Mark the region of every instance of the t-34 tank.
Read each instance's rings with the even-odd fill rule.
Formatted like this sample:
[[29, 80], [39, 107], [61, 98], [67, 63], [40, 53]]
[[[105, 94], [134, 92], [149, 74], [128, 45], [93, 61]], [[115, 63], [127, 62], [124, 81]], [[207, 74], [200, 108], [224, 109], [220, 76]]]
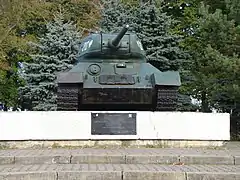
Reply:
[[128, 33], [128, 24], [117, 34], [92, 33], [83, 40], [80, 48], [80, 52], [77, 63], [74, 67], [66, 72], [59, 73], [57, 81], [58, 85], [57, 102], [58, 110], [70, 111], [89, 110], [104, 110], [108, 111], [115, 110], [127, 110], [138, 111], [142, 110], [153, 111], [174, 111], [176, 107], [178, 87], [181, 85], [179, 72], [175, 71], [168, 71], [162, 72], [147, 62], [144, 50], [141, 43], [136, 34]]

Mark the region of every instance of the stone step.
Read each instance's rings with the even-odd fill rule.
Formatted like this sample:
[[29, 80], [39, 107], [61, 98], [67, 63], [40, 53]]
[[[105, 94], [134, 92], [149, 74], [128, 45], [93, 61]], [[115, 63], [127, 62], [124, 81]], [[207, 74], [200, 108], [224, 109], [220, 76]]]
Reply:
[[146, 164], [44, 164], [46, 165], [40, 164], [42, 165], [0, 165], [0, 180], [44, 180], [104, 180], [171, 180], [236, 180], [240, 179], [240, 165], [168, 165]]
[[86, 148], [84, 149], [48, 149], [26, 150], [0, 150], [0, 165], [15, 164], [21, 164], [25, 165], [32, 164], [80, 164], [84, 163], [89, 164], [153, 164], [163, 164], [168, 165], [179, 164], [190, 165], [194, 164], [211, 165], [240, 165], [240, 149], [228, 150], [195, 149], [197, 148], [192, 149], [160, 148], [149, 148], [113, 149], [100, 149]]

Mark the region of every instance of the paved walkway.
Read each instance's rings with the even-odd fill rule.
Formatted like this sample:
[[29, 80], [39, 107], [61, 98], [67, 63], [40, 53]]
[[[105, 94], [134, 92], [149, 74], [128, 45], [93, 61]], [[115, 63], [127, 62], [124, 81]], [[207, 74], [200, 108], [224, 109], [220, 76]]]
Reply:
[[153, 164], [173, 164], [179, 162], [186, 164], [231, 164], [240, 165], [240, 149], [213, 150], [209, 149], [201, 149], [193, 148], [195, 149], [169, 148], [152, 148], [148, 149], [144, 148], [114, 149], [95, 149], [88, 148], [84, 149], [48, 149], [26, 150], [0, 150], [0, 164], [38, 164], [43, 163], [47, 164], [56, 163], [69, 163], [73, 164], [86, 163], [101, 163], [130, 164], [139, 163], [144, 164], [148, 163]]
[[240, 166], [236, 165], [220, 165], [216, 166], [210, 165], [199, 165], [179, 166], [144, 164], [86, 164], [72, 164], [58, 165], [54, 164], [48, 165], [44, 165], [7, 165], [1, 166], [0, 171], [0, 180], [6, 179], [17, 180], [33, 179], [44, 180], [73, 180], [77, 179], [86, 180], [86, 179], [91, 180], [161, 180], [200, 180], [204, 179], [213, 180], [240, 180]]
[[0, 180], [30, 180], [79, 180], [77, 179], [86, 180], [140, 180], [200, 180], [204, 179], [213, 180], [240, 180], [240, 148], [235, 146], [216, 150], [212, 149], [194, 148], [190, 149], [176, 148], [138, 148], [116, 149], [95, 149], [91, 148], [79, 149], [43, 149], [7, 150], [0, 150]]
[[229, 141], [231, 142], [227, 142], [225, 143], [223, 148], [230, 149], [231, 150], [232, 149], [236, 149], [240, 150], [240, 141]]

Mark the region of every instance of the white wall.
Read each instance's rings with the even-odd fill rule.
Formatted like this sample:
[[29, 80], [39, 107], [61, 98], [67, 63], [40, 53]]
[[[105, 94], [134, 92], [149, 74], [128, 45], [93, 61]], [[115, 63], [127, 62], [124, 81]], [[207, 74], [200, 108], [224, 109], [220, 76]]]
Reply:
[[229, 114], [221, 113], [207, 113], [189, 112], [185, 113], [175, 112], [137, 112], [137, 135], [126, 136], [104, 135], [91, 135], [91, 112], [84, 111], [66, 112], [35, 112], [26, 111], [22, 112], [0, 112], [0, 140], [58, 140], [103, 139], [149, 139], [198, 140], [230, 140], [230, 118]]

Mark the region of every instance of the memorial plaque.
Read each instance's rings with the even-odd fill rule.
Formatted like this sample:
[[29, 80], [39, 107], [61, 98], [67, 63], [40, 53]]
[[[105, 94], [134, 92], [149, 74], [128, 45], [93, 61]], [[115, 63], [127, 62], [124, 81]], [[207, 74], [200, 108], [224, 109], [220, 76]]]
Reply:
[[136, 113], [91, 113], [91, 134], [94, 135], [136, 135]]

